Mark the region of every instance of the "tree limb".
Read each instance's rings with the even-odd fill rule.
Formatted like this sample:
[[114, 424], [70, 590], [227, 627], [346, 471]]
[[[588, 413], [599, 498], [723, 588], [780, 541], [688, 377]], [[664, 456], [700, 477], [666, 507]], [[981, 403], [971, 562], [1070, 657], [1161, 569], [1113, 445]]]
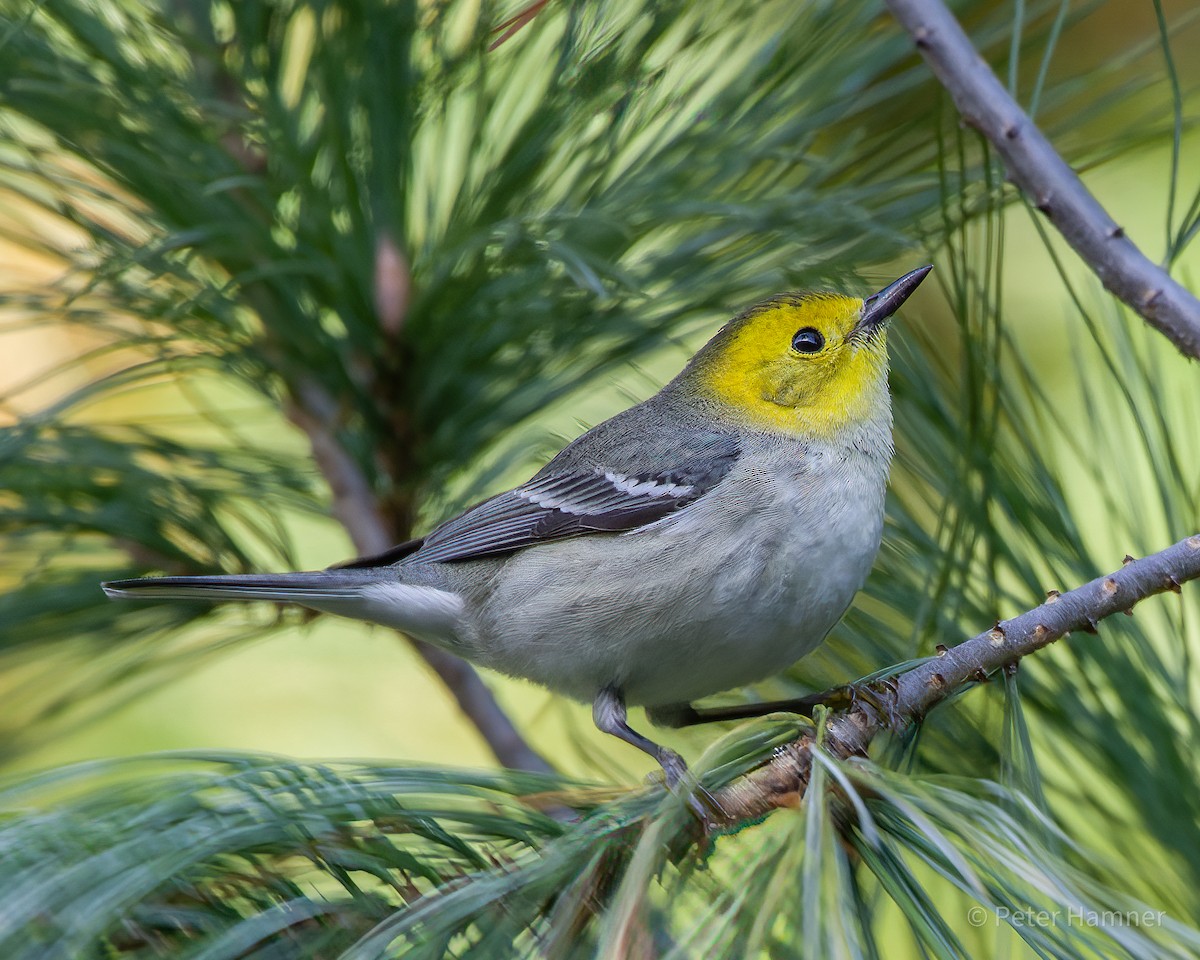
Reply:
[[[367, 479], [336, 437], [336, 405], [320, 386], [310, 381], [294, 387], [295, 397], [285, 410], [287, 417], [307, 434], [315, 461], [329, 484], [332, 493], [334, 514], [349, 534], [356, 549], [362, 556], [384, 552], [400, 538], [389, 526]], [[454, 697], [460, 709], [475, 726], [497, 759], [506, 767], [548, 773], [553, 769], [523, 738], [472, 666], [452, 654], [421, 641], [409, 638], [416, 651], [437, 675]]]
[[1011, 179], [1051, 222], [1107, 288], [1191, 358], [1200, 358], [1200, 300], [1171, 278], [1164, 269], [1147, 258], [1100, 205], [981, 58], [951, 12], [938, 0], [886, 0], [889, 9], [911, 36], [938, 80], [947, 89], [964, 121], [984, 135], [1004, 159]]
[[[1052, 590], [1043, 604], [1014, 618], [1002, 622], [897, 677], [891, 718], [885, 717], [865, 703], [834, 715], [827, 722], [823, 749], [841, 758], [864, 754], [873, 738], [894, 719], [904, 724], [917, 722], [941, 701], [1076, 630], [1093, 631], [1102, 619], [1129, 610], [1141, 599], [1169, 590], [1178, 592], [1182, 583], [1200, 577], [1200, 533], [1141, 560], [1128, 559], [1123, 568], [1061, 595]], [[768, 763], [714, 794], [729, 826], [756, 819], [778, 807], [799, 805], [810, 778], [814, 737], [811, 732], [780, 748]]]

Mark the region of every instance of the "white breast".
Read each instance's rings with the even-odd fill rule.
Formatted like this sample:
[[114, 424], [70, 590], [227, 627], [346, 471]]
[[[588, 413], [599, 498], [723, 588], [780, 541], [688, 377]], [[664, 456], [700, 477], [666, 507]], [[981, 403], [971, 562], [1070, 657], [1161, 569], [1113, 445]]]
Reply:
[[720, 488], [679, 513], [639, 531], [614, 537], [584, 537], [518, 553], [499, 572], [478, 624], [479, 645], [471, 658], [586, 701], [607, 684], [622, 687], [630, 703], [661, 705], [692, 700], [769, 677], [819, 645], [864, 582], [880, 542], [886, 460], [866, 471], [839, 452], [806, 459], [803, 471], [789, 458], [736, 467]]

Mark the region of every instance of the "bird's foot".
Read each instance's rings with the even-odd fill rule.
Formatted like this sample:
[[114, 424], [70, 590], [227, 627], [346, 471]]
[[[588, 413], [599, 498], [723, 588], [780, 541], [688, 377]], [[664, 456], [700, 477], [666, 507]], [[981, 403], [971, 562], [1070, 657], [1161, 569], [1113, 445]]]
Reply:
[[674, 792], [683, 795], [690, 811], [697, 819], [704, 834], [709, 834], [721, 823], [729, 818], [716, 798], [700, 784], [691, 777], [687, 764], [679, 754], [667, 748], [660, 747], [655, 757], [662, 768], [667, 787]]
[[879, 715], [893, 734], [899, 734], [905, 725], [905, 720], [897, 708], [898, 687], [894, 678], [886, 677], [876, 680], [855, 682], [831, 689], [818, 696], [830, 698], [822, 701], [827, 706], [852, 710], [865, 704]]
[[699, 821], [706, 836], [717, 824], [728, 819], [718, 802], [690, 776], [687, 765], [679, 754], [650, 740], [633, 730], [628, 724], [624, 699], [619, 689], [607, 686], [599, 692], [593, 704], [593, 718], [598, 728], [636, 747], [654, 758], [660, 764], [667, 787], [685, 798], [689, 808]]

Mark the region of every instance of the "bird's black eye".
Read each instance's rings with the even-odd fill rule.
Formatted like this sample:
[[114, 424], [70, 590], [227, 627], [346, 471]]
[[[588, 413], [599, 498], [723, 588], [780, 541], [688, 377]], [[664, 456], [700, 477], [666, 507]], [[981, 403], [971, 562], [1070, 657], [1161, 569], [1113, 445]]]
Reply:
[[825, 342], [823, 335], [816, 329], [809, 326], [798, 331], [794, 336], [792, 342], [792, 348], [801, 353], [815, 353], [821, 350]]

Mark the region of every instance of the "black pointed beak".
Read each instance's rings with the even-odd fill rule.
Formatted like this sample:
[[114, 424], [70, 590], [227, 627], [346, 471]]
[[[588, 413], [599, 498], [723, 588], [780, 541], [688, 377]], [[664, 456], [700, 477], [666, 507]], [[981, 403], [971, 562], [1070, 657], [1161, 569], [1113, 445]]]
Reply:
[[926, 265], [911, 271], [876, 293], [864, 299], [862, 316], [851, 335], [857, 337], [865, 337], [877, 330], [894, 314], [933, 269], [933, 265]]

